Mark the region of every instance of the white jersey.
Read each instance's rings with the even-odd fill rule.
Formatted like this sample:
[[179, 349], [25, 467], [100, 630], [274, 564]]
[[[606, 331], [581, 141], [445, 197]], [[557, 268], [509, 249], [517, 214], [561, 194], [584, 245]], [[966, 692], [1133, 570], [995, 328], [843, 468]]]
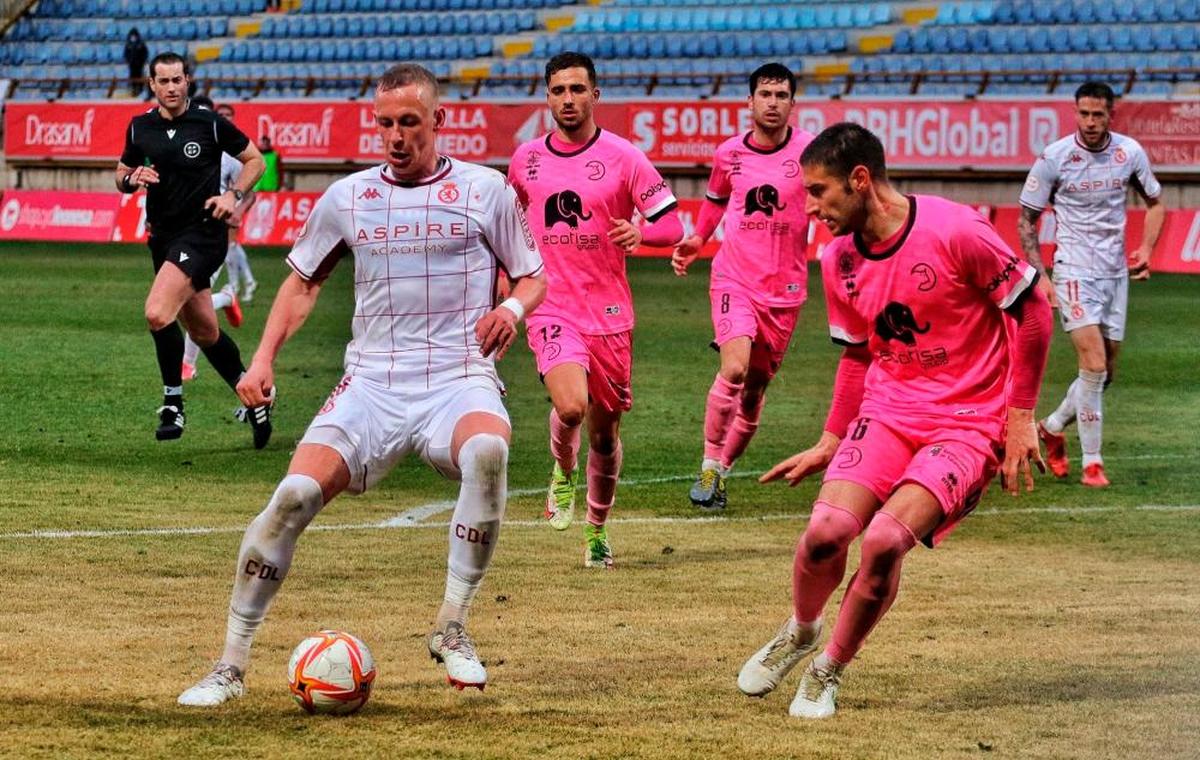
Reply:
[[243, 165], [238, 159], [226, 153], [222, 153], [220, 175], [220, 193], [224, 193], [232, 189], [242, 169]]
[[352, 337], [345, 354], [345, 374], [367, 377], [388, 387], [422, 389], [435, 388], [466, 377], [486, 377], [499, 384], [492, 357], [482, 357], [474, 325], [493, 307], [498, 264], [514, 279], [538, 273], [543, 264], [515, 193], [501, 173], [489, 168], [443, 157], [434, 176], [419, 182], [395, 181], [385, 164], [338, 179], [319, 199], [286, 261], [305, 280], [323, 279], [342, 256], [354, 255], [355, 307], [352, 322]]
[[1031, 169], [1020, 197], [1021, 205], [1041, 211], [1049, 204], [1054, 205], [1057, 249], [1054, 256], [1055, 276], [1103, 278], [1127, 276], [1125, 232], [1127, 188], [1131, 185], [1146, 197], [1157, 198], [1162, 188], [1152, 173], [1146, 153], [1138, 141], [1112, 131], [1107, 147], [1095, 151], [1084, 147], [1074, 135], [1060, 139], [1047, 147]]

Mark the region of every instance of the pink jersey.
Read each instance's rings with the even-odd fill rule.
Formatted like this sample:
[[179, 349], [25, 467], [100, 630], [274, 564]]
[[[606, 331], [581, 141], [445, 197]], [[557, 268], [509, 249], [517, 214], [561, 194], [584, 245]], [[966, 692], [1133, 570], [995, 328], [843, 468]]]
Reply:
[[724, 240], [711, 267], [714, 284], [723, 279], [732, 280], [752, 292], [761, 304], [773, 307], [797, 306], [805, 301], [807, 290], [807, 245], [808, 217], [804, 210], [806, 193], [799, 158], [804, 149], [814, 138], [808, 131], [789, 129], [787, 139], [774, 149], [764, 149], [753, 145], [750, 132], [726, 140], [716, 150], [706, 195], [709, 200], [726, 206]]
[[1035, 271], [1028, 263], [1014, 255], [990, 224], [972, 208], [934, 196], [910, 196], [910, 215], [902, 231], [886, 249], [873, 253], [855, 234], [837, 238], [823, 251], [822, 266], [831, 335], [837, 343], [868, 346], [872, 355], [860, 415], [867, 416], [955, 417], [969, 427], [980, 427], [994, 440], [998, 440], [1006, 412], [1006, 388], [1010, 369], [1009, 346], [1003, 312], [1035, 281]]
[[625, 252], [606, 237], [614, 219], [631, 219], [635, 210], [651, 223], [677, 206], [670, 187], [641, 151], [624, 139], [599, 128], [589, 143], [571, 152], [560, 151], [561, 144], [547, 135], [519, 146], [512, 159], [508, 176], [527, 212], [536, 242], [547, 267], [548, 293], [537, 314], [566, 320], [583, 334], [600, 335], [629, 331], [635, 322], [631, 294], [626, 275]]

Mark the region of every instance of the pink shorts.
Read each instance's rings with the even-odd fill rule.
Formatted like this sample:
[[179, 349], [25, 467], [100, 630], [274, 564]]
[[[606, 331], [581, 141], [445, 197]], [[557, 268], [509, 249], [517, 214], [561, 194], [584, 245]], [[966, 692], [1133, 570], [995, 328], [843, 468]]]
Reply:
[[944, 514], [943, 522], [929, 535], [921, 537], [925, 544], [932, 547], [943, 539], [974, 509], [999, 466], [997, 446], [981, 431], [968, 426], [952, 427], [946, 425], [944, 418], [914, 419], [860, 417], [852, 422], [825, 474], [825, 481], [840, 480], [853, 482], [870, 490], [883, 503], [903, 483], [913, 483], [923, 486], [938, 499]]
[[538, 371], [543, 378], [553, 368], [565, 363], [574, 363], [583, 367], [587, 373], [589, 400], [610, 411], [629, 411], [632, 406], [631, 378], [632, 356], [632, 331], [606, 335], [584, 335], [554, 316], [538, 317], [535, 313], [527, 321], [527, 341], [536, 359]]
[[733, 338], [748, 337], [752, 340], [750, 367], [765, 372], [770, 379], [776, 374], [788, 349], [798, 318], [800, 305], [792, 307], [773, 307], [758, 305], [750, 296], [748, 290], [732, 282], [725, 281], [713, 284], [710, 290], [711, 314], [715, 337], [714, 343], [718, 348]]

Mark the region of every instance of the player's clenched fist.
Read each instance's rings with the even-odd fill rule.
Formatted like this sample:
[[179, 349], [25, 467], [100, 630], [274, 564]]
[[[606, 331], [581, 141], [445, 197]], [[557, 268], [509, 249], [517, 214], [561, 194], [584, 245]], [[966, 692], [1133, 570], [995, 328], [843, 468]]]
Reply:
[[273, 367], [268, 363], [254, 361], [238, 382], [236, 388], [237, 395], [244, 405], [250, 408], [260, 406], [269, 402], [274, 395], [274, 388]]

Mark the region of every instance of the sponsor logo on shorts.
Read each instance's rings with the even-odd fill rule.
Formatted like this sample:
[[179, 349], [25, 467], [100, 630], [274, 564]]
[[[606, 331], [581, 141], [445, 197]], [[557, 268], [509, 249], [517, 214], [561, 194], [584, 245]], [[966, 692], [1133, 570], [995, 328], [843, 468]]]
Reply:
[[621, 309], [620, 305], [613, 304], [615, 305], [607, 305], [604, 309], [605, 314], [609, 316], [616, 316], [621, 313]]
[[852, 446], [844, 449], [838, 455], [837, 466], [842, 469], [850, 469], [855, 467], [860, 464], [863, 458], [862, 451], [858, 447]]
[[318, 412], [318, 416], [326, 414], [332, 411], [335, 407], [337, 397], [344, 393], [350, 384], [352, 377], [346, 375], [331, 392], [325, 403]]

